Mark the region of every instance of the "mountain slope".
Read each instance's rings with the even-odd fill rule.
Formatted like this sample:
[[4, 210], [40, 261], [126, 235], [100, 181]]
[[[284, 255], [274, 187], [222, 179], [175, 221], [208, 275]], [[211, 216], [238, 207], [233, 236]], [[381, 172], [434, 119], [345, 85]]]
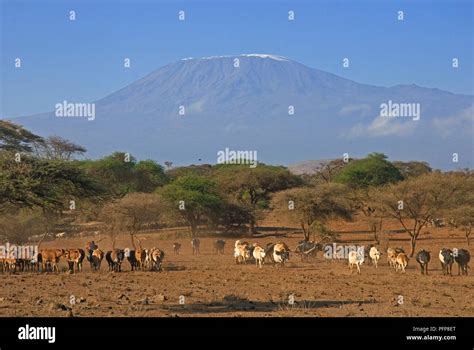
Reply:
[[[258, 150], [259, 160], [286, 164], [306, 159], [339, 157], [344, 153], [360, 156], [373, 151], [385, 152], [393, 158], [426, 160], [442, 168], [450, 167], [451, 153], [456, 152], [462, 154], [460, 166], [472, 166], [472, 114], [474, 102], [473, 96], [454, 94], [436, 89], [423, 88], [415, 85], [399, 85], [389, 88], [360, 84], [279, 56], [251, 54], [247, 55], [186, 59], [169, 64], [116, 92], [97, 101], [95, 121], [88, 121], [83, 118], [56, 118], [53, 113], [20, 118], [19, 122], [43, 135], [57, 134], [83, 144], [89, 151], [89, 156], [100, 156], [115, 150], [129, 151], [140, 158], [150, 157], [162, 161], [167, 159], [179, 163], [195, 162], [199, 159], [215, 164], [218, 151], [227, 147], [238, 150]], [[390, 101], [400, 103], [420, 103], [421, 117], [417, 122], [410, 118], [379, 118], [380, 104]], [[294, 106], [294, 115], [289, 115], [289, 106]], [[184, 115], [179, 114], [180, 106], [184, 107]], [[237, 58], [240, 66], [234, 66]]]

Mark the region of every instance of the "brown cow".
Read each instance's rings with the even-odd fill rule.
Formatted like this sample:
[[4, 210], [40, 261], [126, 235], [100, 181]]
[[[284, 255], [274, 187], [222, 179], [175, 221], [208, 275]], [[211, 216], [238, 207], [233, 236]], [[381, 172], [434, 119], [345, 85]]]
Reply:
[[149, 252], [149, 259], [151, 264], [151, 268], [152, 270], [161, 271], [162, 269], [162, 265], [165, 254], [162, 250], [159, 249], [154, 247]]
[[135, 257], [138, 269], [143, 270], [141, 271], [145, 270], [146, 267], [147, 253], [146, 249], [139, 249], [135, 250]]
[[396, 257], [396, 263], [395, 267], [396, 271], [400, 271], [403, 273], [407, 272], [405, 270], [408, 264], [409, 259], [405, 253], [399, 253]]
[[52, 270], [54, 273], [55, 269], [59, 273], [59, 269], [58, 264], [60, 260], [61, 257], [65, 255], [65, 250], [63, 249], [42, 249], [40, 253], [41, 255], [42, 271], [46, 271], [46, 268], [49, 263], [52, 265]]
[[181, 248], [181, 244], [177, 242], [173, 243], [173, 249], [175, 254], [179, 254]]
[[85, 253], [83, 249], [69, 249], [65, 251], [64, 256], [68, 263], [69, 269], [69, 271], [74, 272], [74, 266], [76, 266], [76, 272], [82, 272], [82, 263], [84, 259], [85, 255]]
[[14, 258], [0, 258], [0, 271], [5, 272], [10, 271], [15, 272], [16, 270], [16, 259]]
[[110, 258], [109, 267], [111, 262], [112, 271], [116, 272], [121, 272], [121, 264], [125, 257], [125, 253], [124, 250], [120, 249], [113, 249], [110, 253]]

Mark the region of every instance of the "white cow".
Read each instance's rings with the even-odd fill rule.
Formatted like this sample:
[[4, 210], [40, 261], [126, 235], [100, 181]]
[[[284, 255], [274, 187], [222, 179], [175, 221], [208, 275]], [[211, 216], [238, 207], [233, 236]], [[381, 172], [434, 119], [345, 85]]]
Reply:
[[359, 252], [360, 251], [350, 251], [348, 255], [349, 267], [352, 275], [353, 271], [353, 267], [356, 266], [359, 275], [361, 273], [360, 268], [360, 267], [364, 261], [364, 254]]
[[373, 263], [376, 269], [378, 266], [378, 262], [380, 258], [381, 254], [376, 247], [371, 247], [370, 251], [369, 252], [369, 256]]
[[253, 256], [255, 258], [256, 262], [256, 266], [257, 266], [260, 268], [262, 268], [263, 261], [265, 257], [265, 250], [261, 247], [258, 245], [254, 245]]

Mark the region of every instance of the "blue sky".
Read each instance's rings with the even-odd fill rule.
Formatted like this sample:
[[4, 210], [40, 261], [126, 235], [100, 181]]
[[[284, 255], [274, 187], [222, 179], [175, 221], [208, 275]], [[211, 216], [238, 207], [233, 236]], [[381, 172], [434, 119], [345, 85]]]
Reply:
[[[93, 101], [119, 89], [167, 63], [187, 57], [248, 53], [270, 53], [285, 56], [312, 67], [328, 71], [359, 82], [385, 86], [400, 84], [414, 84], [467, 94], [474, 94], [473, 78], [474, 48], [473, 2], [468, 0], [352, 1], [124, 1], [23, 1], [1, 0], [1, 84], [0, 117], [11, 117], [50, 111], [58, 101]], [[458, 57], [461, 65], [458, 69], [451, 69], [452, 57]], [[124, 57], [129, 57], [133, 66], [129, 69], [122, 68]], [[68, 10], [76, 10], [76, 22], [68, 21]], [[179, 22], [177, 16], [179, 10], [186, 11], [186, 21]], [[15, 69], [13, 60], [18, 57], [22, 59], [22, 69]], [[290, 23], [287, 18], [289, 9], [295, 11], [296, 19]], [[344, 57], [350, 58], [350, 68], [344, 69], [341, 62]], [[397, 10], [404, 10], [405, 21], [397, 21]]]

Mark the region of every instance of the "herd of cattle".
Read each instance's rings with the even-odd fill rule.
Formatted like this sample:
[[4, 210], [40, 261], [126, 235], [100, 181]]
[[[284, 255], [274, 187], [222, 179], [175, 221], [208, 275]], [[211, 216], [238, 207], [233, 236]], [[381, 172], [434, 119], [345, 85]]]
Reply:
[[[109, 271], [122, 272], [122, 263], [127, 259], [131, 270], [152, 271], [161, 271], [165, 252], [159, 248], [143, 249], [113, 249], [104, 253], [94, 241], [86, 243], [85, 249], [41, 249], [35, 259], [0, 258], [0, 272], [12, 272], [21, 271], [44, 272], [48, 271], [59, 272], [59, 263], [62, 259], [67, 262], [69, 272], [81, 272], [84, 259], [89, 262], [91, 271], [99, 271], [104, 257], [107, 263]], [[254, 263], [258, 268], [262, 268], [264, 264], [270, 264], [274, 266], [284, 266], [286, 261], [290, 259], [290, 249], [284, 242], [270, 243], [263, 247], [257, 243], [251, 244], [245, 241], [237, 240], [234, 245], [233, 254], [236, 264]], [[469, 266], [470, 254], [466, 249], [452, 249], [442, 248], [438, 255], [444, 275], [452, 275], [452, 265], [456, 262], [458, 266], [458, 274], [467, 275]], [[371, 245], [361, 250], [350, 250], [346, 257], [351, 273], [356, 269], [359, 275], [361, 271], [361, 266], [366, 260], [376, 268], [383, 253], [376, 247]], [[408, 257], [402, 248], [388, 248], [386, 252], [388, 265], [397, 271], [404, 273], [409, 261]], [[309, 241], [300, 241], [293, 252], [300, 256], [302, 261], [316, 257], [318, 251], [324, 251], [327, 246]], [[422, 274], [428, 274], [428, 265], [431, 259], [430, 251], [422, 250], [416, 254], [416, 260], [420, 267]], [[226, 240], [218, 239], [213, 242], [213, 249], [215, 254], [224, 254]], [[200, 242], [199, 238], [192, 238], [191, 245], [193, 254], [200, 254]], [[173, 248], [175, 254], [180, 254], [181, 244], [175, 241]]]
[[122, 272], [122, 264], [125, 259], [130, 263], [131, 270], [149, 270], [161, 271], [164, 257], [164, 252], [157, 248], [129, 250], [128, 248], [124, 249], [113, 249], [104, 253], [93, 241], [87, 243], [85, 249], [43, 249], [38, 252], [36, 258], [30, 259], [0, 258], [0, 271], [4, 272], [7, 271], [14, 272], [18, 271], [47, 272], [45, 271], [59, 272], [59, 262], [64, 259], [68, 265], [68, 271], [73, 272], [82, 272], [82, 266], [85, 258], [89, 263], [91, 271], [99, 271], [104, 257], [107, 263], [109, 271]]
[[[454, 248], [453, 250], [445, 248], [442, 248], [439, 252], [438, 257], [440, 261], [443, 273], [443, 275], [448, 275], [452, 276], [452, 265], [456, 262], [458, 266], [458, 275], [468, 275], [468, 271], [470, 258], [470, 254], [468, 250]], [[409, 258], [402, 248], [388, 248], [386, 252], [388, 265], [398, 271], [404, 273], [409, 261]], [[431, 259], [431, 255], [429, 251], [425, 250], [421, 250], [416, 255], [415, 260], [420, 266], [421, 273], [428, 275], [428, 265]], [[352, 274], [353, 268], [356, 267], [359, 274], [361, 273], [360, 267], [364, 261], [365, 255], [355, 251], [351, 251], [348, 256], [349, 266]], [[382, 253], [376, 247], [372, 246], [368, 250], [367, 254], [370, 262], [377, 268]]]

